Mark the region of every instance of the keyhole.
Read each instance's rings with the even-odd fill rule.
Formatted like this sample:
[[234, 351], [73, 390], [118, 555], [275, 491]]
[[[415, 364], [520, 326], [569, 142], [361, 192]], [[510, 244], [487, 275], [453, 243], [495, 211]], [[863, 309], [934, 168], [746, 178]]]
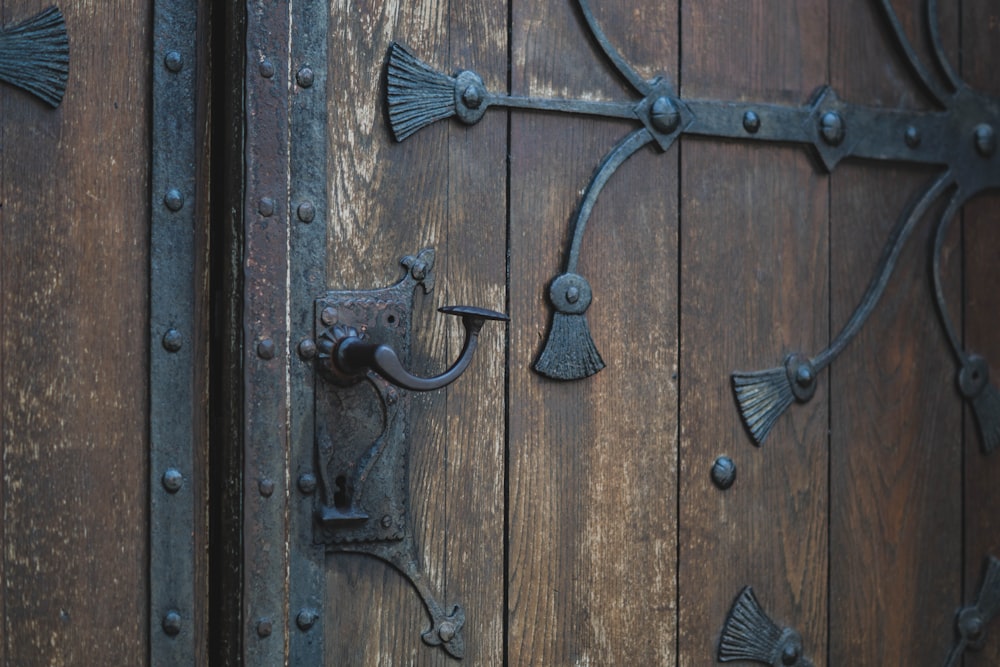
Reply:
[[350, 503], [347, 488], [347, 481], [345, 475], [341, 475], [336, 478], [335, 482], [336, 488], [334, 494], [334, 506], [341, 509], [349, 507]]
[[396, 322], [396, 318], [395, 316], [390, 314], [387, 318], [387, 321], [390, 325], [395, 323]]

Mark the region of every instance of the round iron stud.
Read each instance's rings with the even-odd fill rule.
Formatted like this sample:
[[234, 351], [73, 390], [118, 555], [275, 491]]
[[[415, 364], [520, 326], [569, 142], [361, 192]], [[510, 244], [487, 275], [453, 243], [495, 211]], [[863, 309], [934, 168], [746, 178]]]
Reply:
[[668, 134], [676, 130], [680, 122], [680, 114], [677, 108], [671, 100], [667, 97], [663, 96], [655, 100], [650, 111], [650, 121], [654, 128], [660, 132]]
[[172, 188], [167, 191], [164, 196], [164, 204], [170, 211], [177, 212], [184, 206], [184, 196], [178, 189]]
[[259, 65], [259, 71], [262, 77], [270, 79], [274, 76], [275, 72], [275, 68], [272, 62], [268, 58], [264, 58]]
[[175, 637], [181, 632], [181, 616], [177, 611], [171, 610], [162, 618], [162, 626], [163, 630], [168, 636]]
[[312, 609], [305, 608], [305, 609], [300, 610], [296, 617], [296, 623], [300, 630], [305, 631], [310, 630], [318, 619], [318, 613]]
[[266, 638], [272, 634], [273, 625], [271, 619], [267, 618], [261, 618], [257, 624], [256, 631], [259, 637]]
[[317, 350], [315, 341], [310, 338], [306, 338], [301, 341], [298, 347], [300, 357], [305, 360], [309, 360], [315, 357]]
[[908, 147], [914, 149], [918, 147], [922, 141], [922, 137], [919, 130], [914, 126], [908, 126], [904, 133], [904, 140]]
[[447, 621], [441, 622], [438, 632], [439, 638], [446, 643], [453, 639], [457, 630], [454, 623]]
[[305, 495], [310, 495], [315, 492], [317, 483], [316, 477], [310, 473], [303, 473], [298, 480], [298, 489]]
[[321, 313], [321, 321], [326, 326], [331, 326], [337, 323], [339, 313], [334, 307], [325, 307]]
[[264, 217], [269, 217], [273, 215], [274, 211], [274, 200], [269, 197], [264, 197], [259, 200], [258, 211]]
[[974, 141], [977, 152], [983, 157], [987, 158], [992, 156], [996, 150], [996, 137], [995, 132], [992, 126], [984, 123], [976, 126], [974, 130]]
[[171, 494], [177, 493], [183, 485], [183, 476], [180, 471], [174, 468], [168, 468], [163, 474], [161, 480], [163, 487]]
[[165, 67], [170, 71], [176, 73], [182, 70], [183, 66], [183, 59], [181, 53], [175, 50], [171, 50], [165, 54], [164, 61]]
[[461, 98], [464, 105], [470, 109], [478, 109], [482, 104], [484, 97], [484, 91], [478, 86], [473, 84], [466, 87], [463, 92]]
[[257, 345], [257, 353], [260, 358], [266, 360], [270, 360], [274, 358], [275, 354], [275, 346], [274, 341], [270, 338], [262, 338]]
[[273, 480], [267, 479], [260, 479], [258, 486], [259, 492], [262, 497], [268, 498], [272, 496], [274, 492], [275, 488], [275, 484]]
[[836, 111], [829, 111], [824, 113], [820, 120], [820, 133], [823, 139], [828, 145], [837, 146], [841, 144], [845, 138], [846, 130], [845, 124], [842, 116]]
[[714, 463], [711, 470], [711, 477], [713, 482], [719, 489], [724, 490], [729, 489], [735, 481], [736, 477], [736, 468], [734, 463], [731, 458], [724, 456], [720, 456]]
[[303, 88], [309, 88], [313, 85], [315, 78], [313, 70], [309, 66], [305, 66], [300, 68], [296, 75], [296, 81], [299, 86]]
[[163, 337], [162, 342], [163, 347], [169, 352], [178, 352], [182, 347], [183, 341], [181, 333], [176, 329], [172, 328], [167, 330]]
[[743, 116], [742, 123], [745, 131], [751, 134], [755, 134], [759, 131], [761, 122], [759, 116], [753, 111], [746, 111]]
[[300, 221], [307, 223], [311, 223], [315, 217], [315, 206], [310, 202], [302, 202], [297, 209], [297, 215]]

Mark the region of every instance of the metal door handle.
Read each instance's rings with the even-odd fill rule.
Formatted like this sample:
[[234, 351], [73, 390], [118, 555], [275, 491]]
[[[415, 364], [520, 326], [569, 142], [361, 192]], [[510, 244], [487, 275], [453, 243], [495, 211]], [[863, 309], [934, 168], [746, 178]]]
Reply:
[[333, 380], [339, 383], [353, 383], [362, 378], [371, 369], [396, 386], [415, 391], [429, 391], [445, 387], [457, 379], [469, 366], [477, 348], [479, 332], [487, 320], [508, 321], [507, 315], [491, 310], [469, 306], [446, 306], [439, 308], [439, 312], [461, 317], [465, 330], [465, 340], [461, 354], [448, 370], [441, 374], [430, 378], [423, 378], [413, 375], [404, 368], [396, 352], [388, 345], [365, 341], [363, 336], [353, 327], [341, 325], [336, 326], [321, 338], [319, 349], [320, 362]]

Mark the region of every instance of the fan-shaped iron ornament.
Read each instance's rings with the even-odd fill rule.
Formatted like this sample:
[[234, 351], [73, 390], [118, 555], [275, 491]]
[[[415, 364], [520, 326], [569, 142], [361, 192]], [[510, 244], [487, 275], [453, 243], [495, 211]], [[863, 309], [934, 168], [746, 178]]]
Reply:
[[649, 143], [666, 152], [681, 135], [802, 144], [811, 147], [829, 173], [846, 157], [933, 165], [940, 168], [911, 207], [903, 211], [888, 238], [870, 284], [845, 326], [827, 348], [814, 355], [792, 354], [778, 367], [757, 371], [737, 371], [732, 374], [733, 389], [742, 418], [755, 444], [762, 444], [779, 416], [793, 403], [812, 399], [818, 376], [854, 338], [876, 306], [897, 263], [901, 250], [918, 223], [939, 199], [948, 201], [938, 222], [932, 261], [937, 308], [957, 362], [959, 390], [974, 411], [985, 453], [991, 453], [1000, 443], [1000, 391], [990, 383], [988, 363], [965, 349], [958, 338], [940, 285], [941, 247], [949, 222], [964, 203], [984, 190], [1000, 186], [1000, 159], [997, 155], [997, 132], [1000, 127], [1000, 99], [972, 89], [958, 77], [945, 56], [937, 27], [937, 0], [925, 2], [935, 67], [929, 69], [918, 58], [888, 0], [872, 0], [878, 6], [915, 78], [939, 109], [930, 111], [868, 107], [843, 102], [829, 86], [822, 86], [807, 104], [798, 107], [757, 103], [681, 99], [666, 78], [643, 79], [610, 43], [590, 11], [589, 0], [576, 0], [589, 31], [615, 70], [635, 92], [637, 100], [605, 101], [512, 96], [488, 91], [478, 73], [462, 69], [452, 77], [425, 63], [400, 44], [391, 44], [388, 55], [388, 112], [392, 133], [401, 142], [432, 122], [452, 117], [474, 125], [491, 106], [627, 119], [638, 126], [615, 145], [598, 166], [571, 221], [573, 232], [564, 270], [550, 283], [549, 296], [554, 312], [547, 339], [533, 366], [538, 373], [556, 380], [578, 380], [599, 372], [605, 365], [591, 337], [585, 314], [592, 300], [592, 286], [576, 271], [585, 227], [601, 191], [621, 164]]
[[53, 6], [22, 22], [0, 29], [0, 80], [22, 89], [38, 97], [53, 108], [58, 107], [63, 97], [68, 79], [69, 57], [69, 41], [63, 15], [57, 7]]
[[718, 662], [745, 660], [761, 663], [775, 667], [813, 667], [813, 663], [804, 656], [802, 637], [796, 630], [790, 627], [781, 628], [764, 612], [750, 586], [745, 586], [735, 600], [723, 628], [718, 649]]

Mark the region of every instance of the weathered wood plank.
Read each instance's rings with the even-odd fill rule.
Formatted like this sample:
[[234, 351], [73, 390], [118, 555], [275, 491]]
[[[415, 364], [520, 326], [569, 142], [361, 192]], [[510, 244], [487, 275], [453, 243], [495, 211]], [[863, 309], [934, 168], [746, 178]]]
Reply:
[[[505, 307], [506, 213], [506, 115], [493, 112], [472, 129], [446, 121], [428, 127], [400, 144], [391, 139], [385, 109], [384, 59], [390, 40], [404, 43], [422, 59], [450, 74], [457, 68], [475, 68], [493, 91], [507, 88], [506, 3], [495, 1], [457, 6], [435, 2], [374, 4], [370, 13], [357, 13], [355, 6], [331, 7], [331, 32], [358, 48], [330, 50], [331, 203], [328, 272], [331, 288], [367, 288], [389, 283], [398, 275], [391, 268], [400, 257], [427, 245], [437, 248], [435, 291], [416, 298], [412, 371], [425, 376], [440, 373], [460, 352], [463, 330], [455, 319], [436, 313], [437, 305], [475, 304], [503, 311]], [[463, 632], [469, 664], [500, 664], [503, 651], [504, 327], [487, 325], [475, 363], [457, 383], [446, 390], [413, 397], [410, 425], [411, 514], [421, 563], [441, 603], [463, 605], [467, 619]], [[335, 555], [328, 558], [327, 654], [332, 664], [447, 664], [451, 661], [442, 650], [424, 646], [419, 636], [429, 625], [420, 601], [405, 579], [371, 558]]]
[[[681, 363], [680, 618], [679, 665], [701, 666], [716, 659], [721, 628], [736, 597], [744, 586], [752, 585], [765, 611], [780, 625], [794, 627], [802, 634], [805, 652], [817, 665], [824, 664], [826, 641], [827, 530], [826, 379], [822, 377], [811, 403], [791, 406], [758, 450], [742, 425], [732, 393], [730, 372], [778, 367], [789, 352], [815, 353], [828, 342], [828, 183], [802, 148], [692, 140], [682, 142], [681, 257]], [[683, 3], [683, 93], [686, 97], [757, 100], [799, 105], [826, 79], [827, 31], [825, 2], [761, 2], [736, 4], [721, 1]], [[731, 457], [738, 471], [734, 487], [724, 492], [714, 486], [709, 473], [717, 456]]]
[[[829, 664], [919, 664], [943, 662], [951, 639], [951, 613], [959, 593], [961, 545], [961, 412], [954, 388], [954, 364], [934, 311], [928, 267], [929, 240], [933, 233], [932, 214], [913, 233], [886, 291], [866, 326], [831, 368], [830, 649]], [[831, 179], [831, 325], [838, 328], [847, 320], [867, 286], [888, 233], [902, 212], [926, 189], [932, 170], [850, 162], [839, 167]], [[913, 108], [929, 103], [903, 63], [873, 3], [854, 0], [831, 4], [831, 83], [842, 98], [861, 104]], [[919, 35], [919, 2], [896, 2], [896, 8], [910, 35]], [[871, 62], [891, 63], [895, 66], [871, 67]]]
[[[147, 411], [146, 407], [149, 123], [149, 1], [110, 4], [87, 2], [61, 3], [71, 40], [70, 80], [62, 106], [54, 112], [25, 94], [6, 88], [3, 93], [2, 277], [3, 439], [4, 621], [5, 665], [147, 664]], [[48, 1], [5, 2], [3, 21], [21, 20], [47, 7]]]
[[[578, 270], [592, 285], [595, 297], [587, 315], [593, 339], [608, 366], [592, 378], [562, 383], [539, 377], [529, 369], [541, 348], [551, 316], [547, 299], [549, 281], [564, 270], [571, 214], [600, 159], [635, 126], [595, 119], [515, 112], [511, 116], [510, 293], [512, 318], [510, 359], [509, 646], [509, 665], [675, 665], [677, 399], [675, 379], [677, 352], [677, 153], [642, 149], [619, 169], [602, 193], [584, 236]], [[515, 2], [512, 7], [512, 93], [598, 99], [635, 99], [598, 52], [572, 2]], [[613, 44], [647, 77], [661, 72], [676, 80], [678, 58], [675, 2], [592, 2], [595, 15]]]
[[[1000, 310], [1000, 195], [987, 193], [970, 202], [964, 209], [964, 284], [965, 342], [969, 350], [984, 356], [990, 363], [991, 382], [1000, 387], [1000, 338], [996, 330], [996, 317]], [[985, 457], [974, 418], [966, 409], [964, 461], [965, 491], [965, 561], [962, 605], [972, 603], [982, 583], [983, 569], [987, 553], [1000, 558], [1000, 495], [997, 491], [997, 481], [1000, 477], [1000, 456], [997, 452]], [[1000, 61], [1000, 7], [988, 0], [966, 0], [962, 5], [962, 76], [974, 88], [1000, 96], [1000, 82], [997, 66]], [[988, 628], [988, 640], [982, 651], [966, 653], [965, 666], [984, 667], [1000, 663], [1000, 626], [995, 620]]]

